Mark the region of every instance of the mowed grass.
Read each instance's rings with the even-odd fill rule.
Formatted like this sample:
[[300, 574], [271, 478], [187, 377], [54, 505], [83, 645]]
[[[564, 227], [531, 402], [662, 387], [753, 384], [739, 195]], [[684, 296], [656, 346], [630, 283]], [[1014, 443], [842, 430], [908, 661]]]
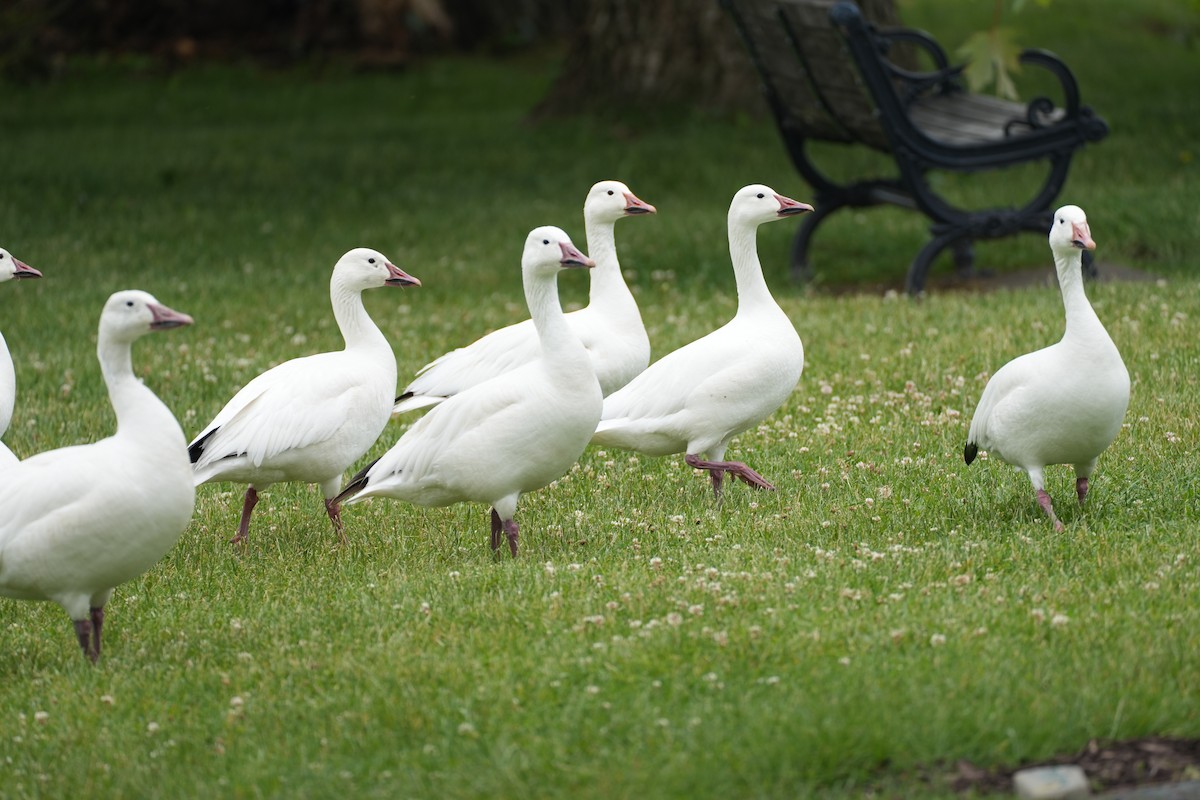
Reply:
[[[946, 796], [916, 776], [919, 767], [966, 758], [982, 764], [1015, 763], [1081, 747], [1089, 738], [1200, 734], [1196, 443], [1199, 289], [1196, 276], [1195, 112], [1184, 108], [1195, 54], [1162, 30], [1174, 6], [1150, 4], [1137, 14], [1114, 1], [1083, 17], [1059, 3], [1019, 16], [1027, 41], [1062, 51], [1115, 133], [1081, 155], [1064, 198], [1087, 208], [1101, 258], [1164, 276], [1161, 281], [1088, 287], [1130, 370], [1134, 389], [1125, 429], [1102, 459], [1086, 509], [1074, 504], [1070, 469], [1053, 468], [1048, 484], [1067, 531], [1055, 534], [1036, 506], [1026, 477], [995, 461], [961, 462], [967, 424], [987, 376], [1010, 358], [1059, 338], [1062, 304], [1052, 286], [982, 295], [933, 292], [923, 300], [798, 290], [786, 282], [786, 253], [795, 220], [762, 226], [759, 245], [768, 279], [806, 342], [807, 370], [788, 404], [729, 450], [777, 484], [774, 494], [732, 485], [718, 508], [704, 480], [681, 462], [590, 448], [569, 476], [521, 501], [522, 558], [492, 561], [483, 506], [426, 509], [379, 500], [346, 509], [348, 546], [338, 546], [313, 487], [273, 486], [258, 507], [248, 548], [231, 548], [243, 486], [200, 487], [194, 521], [160, 565], [115, 592], [100, 666], [84, 661], [61, 608], [0, 599], [0, 793], [7, 796], [772, 797]], [[110, 65], [78, 70], [51, 86], [0, 88], [0, 243], [47, 274], [45, 280], [0, 286], [1, 320], [18, 368], [18, 409], [5, 441], [21, 455], [103, 437], [114, 425], [93, 352], [98, 310], [111, 291], [135, 286], [196, 317], [196, 326], [152, 335], [135, 345], [135, 367], [194, 435], [244, 382], [276, 362], [341, 345], [327, 305], [328, 270], [346, 248], [373, 245], [425, 282], [421, 289], [372, 291], [366, 304], [393, 344], [403, 377], [439, 353], [524, 316], [517, 265], [523, 235], [536, 224], [560, 224], [583, 245], [580, 204], [592, 181], [619, 177], [661, 213], [619, 223], [618, 244], [658, 357], [725, 322], [736, 306], [723, 233], [729, 196], [753, 180], [807, 200], [768, 123], [674, 113], [525, 125], [523, 117], [553, 76], [552, 58], [436, 61], [396, 75], [284, 74], [209, 67], [166, 76]], [[925, 233], [917, 217], [884, 210], [844, 215], [817, 236], [823, 282], [898, 280]], [[1031, 236], [979, 248], [988, 266], [1003, 270], [1051, 264], [1045, 240]], [[921, 3], [904, 14], [934, 31], [972, 29], [949, 3]], [[564, 300], [585, 302], [582, 275], [562, 276]], [[393, 422], [367, 461], [402, 434], [404, 421]], [[1111, 59], [1115, 46], [1132, 48], [1140, 59]]]

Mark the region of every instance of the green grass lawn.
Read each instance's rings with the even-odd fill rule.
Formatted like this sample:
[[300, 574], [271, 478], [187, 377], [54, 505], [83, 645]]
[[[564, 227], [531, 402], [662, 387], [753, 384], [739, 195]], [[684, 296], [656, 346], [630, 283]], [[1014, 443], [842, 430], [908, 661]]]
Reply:
[[[1162, 280], [1088, 287], [1134, 381], [1126, 428], [1101, 460], [1086, 510], [1073, 504], [1071, 470], [1053, 467], [1047, 482], [1067, 531], [1056, 535], [1036, 505], [1027, 478], [994, 460], [962, 464], [966, 426], [987, 376], [1010, 358], [1058, 339], [1063, 307], [1052, 286], [980, 295], [934, 291], [923, 300], [824, 291], [823, 286], [899, 281], [926, 233], [919, 216], [884, 210], [844, 215], [817, 234], [815, 289], [788, 285], [786, 255], [795, 220], [763, 226], [758, 241], [768, 279], [807, 345], [806, 372], [788, 404], [729, 449], [779, 486], [773, 494], [734, 485], [716, 508], [705, 479], [674, 459], [590, 448], [569, 476], [521, 501], [522, 558], [492, 561], [483, 506], [428, 509], [379, 500], [346, 509], [348, 546], [338, 547], [314, 487], [274, 486], [259, 504], [247, 549], [230, 548], [244, 486], [202, 486], [193, 523], [159, 566], [115, 592], [100, 666], [86, 663], [58, 606], [0, 601], [0, 796], [692, 797], [941, 797], [915, 775], [921, 767], [966, 758], [983, 765], [1010, 764], [1079, 749], [1090, 737], [1200, 736], [1200, 556], [1196, 418], [1200, 412], [1197, 143], [1195, 17], [1166, 2], [1131, 5], [1105, 0], [1081, 15], [1073, 3], [1031, 4], [1013, 20], [1021, 41], [1060, 51], [1114, 133], [1079, 157], [1063, 199], [1087, 209], [1100, 260], [1138, 267]], [[658, 357], [723, 323], [736, 307], [723, 227], [730, 196], [756, 181], [808, 200], [768, 122], [677, 113], [523, 123], [554, 74], [555, 59], [541, 54], [508, 61], [437, 60], [398, 74], [280, 73], [214, 66], [165, 76], [119, 64], [80, 65], [49, 86], [0, 86], [0, 243], [47, 277], [0, 287], [1, 323], [18, 368], [18, 409], [5, 441], [20, 455], [106, 436], [114, 425], [93, 353], [98, 310], [113, 290], [142, 287], [197, 322], [138, 342], [134, 365], [194, 435], [247, 380], [280, 360], [341, 345], [328, 306], [328, 271], [347, 248], [372, 245], [425, 283], [419, 290], [371, 292], [366, 304], [394, 345], [403, 377], [445, 350], [524, 317], [517, 262], [525, 233], [537, 224], [561, 225], [582, 245], [581, 201], [594, 180], [620, 178], [660, 214], [620, 223], [617, 242]], [[952, 42], [987, 23], [945, 0], [903, 6], [905, 17]], [[1052, 265], [1044, 238], [1029, 236], [979, 247], [982, 264], [1001, 271]], [[582, 275], [562, 275], [564, 300], [585, 302]], [[398, 421], [368, 457], [381, 454], [405, 429]]]

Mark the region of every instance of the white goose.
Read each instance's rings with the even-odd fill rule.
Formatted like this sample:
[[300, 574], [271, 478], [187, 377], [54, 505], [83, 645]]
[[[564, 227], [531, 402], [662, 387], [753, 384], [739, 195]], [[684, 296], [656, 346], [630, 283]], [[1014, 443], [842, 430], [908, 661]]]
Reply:
[[79, 644], [93, 662], [100, 656], [104, 608], [116, 586], [145, 572], [172, 547], [192, 517], [194, 493], [184, 434], [172, 413], [132, 371], [131, 344], [148, 332], [191, 324], [191, 318], [164, 306], [144, 291], [123, 291], [110, 296], [100, 318], [97, 353], [117, 421], [116, 434], [98, 442], [40, 453], [4, 470], [0, 489], [0, 595], [25, 600], [50, 600], [62, 606], [73, 620]]
[[413, 425], [386, 454], [356, 475], [336, 500], [351, 503], [379, 494], [426, 506], [443, 506], [467, 500], [491, 504], [492, 552], [499, 552], [503, 533], [515, 558], [519, 528], [514, 518], [520, 494], [541, 488], [566, 473], [583, 452], [600, 417], [602, 395], [588, 354], [567, 323], [559, 301], [556, 275], [562, 267], [593, 267], [593, 261], [576, 249], [562, 229], [542, 226], [529, 233], [521, 259], [525, 295], [540, 344], [541, 357], [517, 369], [467, 389], [441, 403]]
[[245, 542], [259, 491], [275, 483], [294, 481], [318, 484], [323, 492], [327, 514], [340, 538], [344, 541], [339, 504], [333, 499], [339, 490], [343, 472], [373, 445], [389, 421], [396, 381], [396, 360], [389, 343], [363, 307], [362, 292], [376, 287], [420, 285], [419, 281], [402, 271], [377, 251], [359, 247], [346, 253], [334, 266], [329, 286], [335, 319], [345, 341], [345, 349], [290, 360], [261, 374], [244, 386], [189, 446], [196, 486], [211, 481], [248, 482], [239, 529], [232, 542]]
[[[589, 306], [566, 315], [568, 322], [589, 353], [602, 390], [606, 396], [630, 381], [649, 364], [650, 344], [636, 302], [623, 277], [615, 246], [615, 223], [626, 216], [652, 214], [657, 210], [634, 195], [625, 184], [615, 180], [596, 183], [585, 198], [584, 213], [588, 253], [596, 265], [590, 275]], [[394, 414], [431, 406], [472, 386], [526, 364], [540, 356], [539, 338], [531, 319], [489, 333], [473, 343], [450, 352], [426, 365], [397, 399]]]
[[[4, 337], [0, 332], [0, 438], [7, 432], [14, 411], [16, 389], [14, 365]], [[17, 259], [0, 247], [0, 282], [16, 279], [40, 278], [42, 273]], [[0, 467], [17, 462], [18, 458], [0, 441]]]
[[592, 440], [596, 444], [635, 450], [655, 457], [685, 451], [688, 466], [709, 471], [715, 495], [720, 498], [724, 472], [758, 488], [774, 489], [768, 481], [743, 463], [722, 460], [731, 438], [759, 423], [787, 399], [801, 376], [804, 362], [803, 345], [791, 321], [774, 300], [763, 277], [756, 246], [757, 227], [762, 223], [810, 211], [813, 207], [780, 195], [765, 185], [749, 185], [736, 192], [728, 212], [728, 235], [738, 294], [738, 312], [725, 326], [661, 358], [619, 391], [606, 398], [601, 421]]
[[995, 373], [984, 388], [970, 426], [963, 457], [969, 465], [981, 449], [1026, 472], [1036, 492], [1037, 501], [1058, 532], [1063, 530], [1044, 486], [1044, 467], [1053, 464], [1071, 464], [1075, 468], [1077, 500], [1082, 504], [1088, 492], [1088, 482], [1100, 455], [1119, 433], [1130, 396], [1130, 380], [1121, 356], [1085, 295], [1081, 271], [1082, 250], [1096, 248], [1083, 210], [1071, 204], [1056, 210], [1049, 237], [1065, 308], [1065, 333], [1058, 343], [1012, 360]]

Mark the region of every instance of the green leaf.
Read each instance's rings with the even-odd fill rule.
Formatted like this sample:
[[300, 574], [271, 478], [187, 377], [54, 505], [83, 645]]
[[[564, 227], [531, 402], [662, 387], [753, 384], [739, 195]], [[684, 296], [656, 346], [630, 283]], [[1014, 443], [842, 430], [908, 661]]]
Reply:
[[1019, 72], [1019, 49], [1013, 40], [1011, 28], [997, 28], [973, 34], [956, 50], [956, 54], [968, 64], [963, 74], [971, 91], [979, 92], [994, 84], [997, 95], [1009, 99], [1017, 99], [1017, 92], [1010, 75]]

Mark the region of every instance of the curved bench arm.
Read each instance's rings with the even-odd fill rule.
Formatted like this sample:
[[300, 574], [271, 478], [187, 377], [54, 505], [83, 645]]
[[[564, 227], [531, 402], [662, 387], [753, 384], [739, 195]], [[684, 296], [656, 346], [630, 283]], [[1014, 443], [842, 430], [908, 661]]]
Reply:
[[[910, 28], [891, 28], [879, 29], [868, 23], [867, 27], [874, 38], [888, 73], [903, 84], [902, 101], [906, 106], [931, 89], [943, 94], [963, 91], [961, 77], [966, 65], [951, 65], [946, 53], [939, 43], [924, 31]], [[894, 43], [904, 43], [919, 46], [934, 62], [934, 70], [911, 70], [897, 65], [887, 55]]]
[[1043, 49], [1026, 49], [1019, 56], [1020, 63], [1041, 67], [1052, 73], [1058, 80], [1063, 92], [1063, 103], [1062, 107], [1068, 116], [1075, 117], [1079, 115], [1081, 109], [1078, 85], [1073, 74], [1064, 62], [1051, 52]]

